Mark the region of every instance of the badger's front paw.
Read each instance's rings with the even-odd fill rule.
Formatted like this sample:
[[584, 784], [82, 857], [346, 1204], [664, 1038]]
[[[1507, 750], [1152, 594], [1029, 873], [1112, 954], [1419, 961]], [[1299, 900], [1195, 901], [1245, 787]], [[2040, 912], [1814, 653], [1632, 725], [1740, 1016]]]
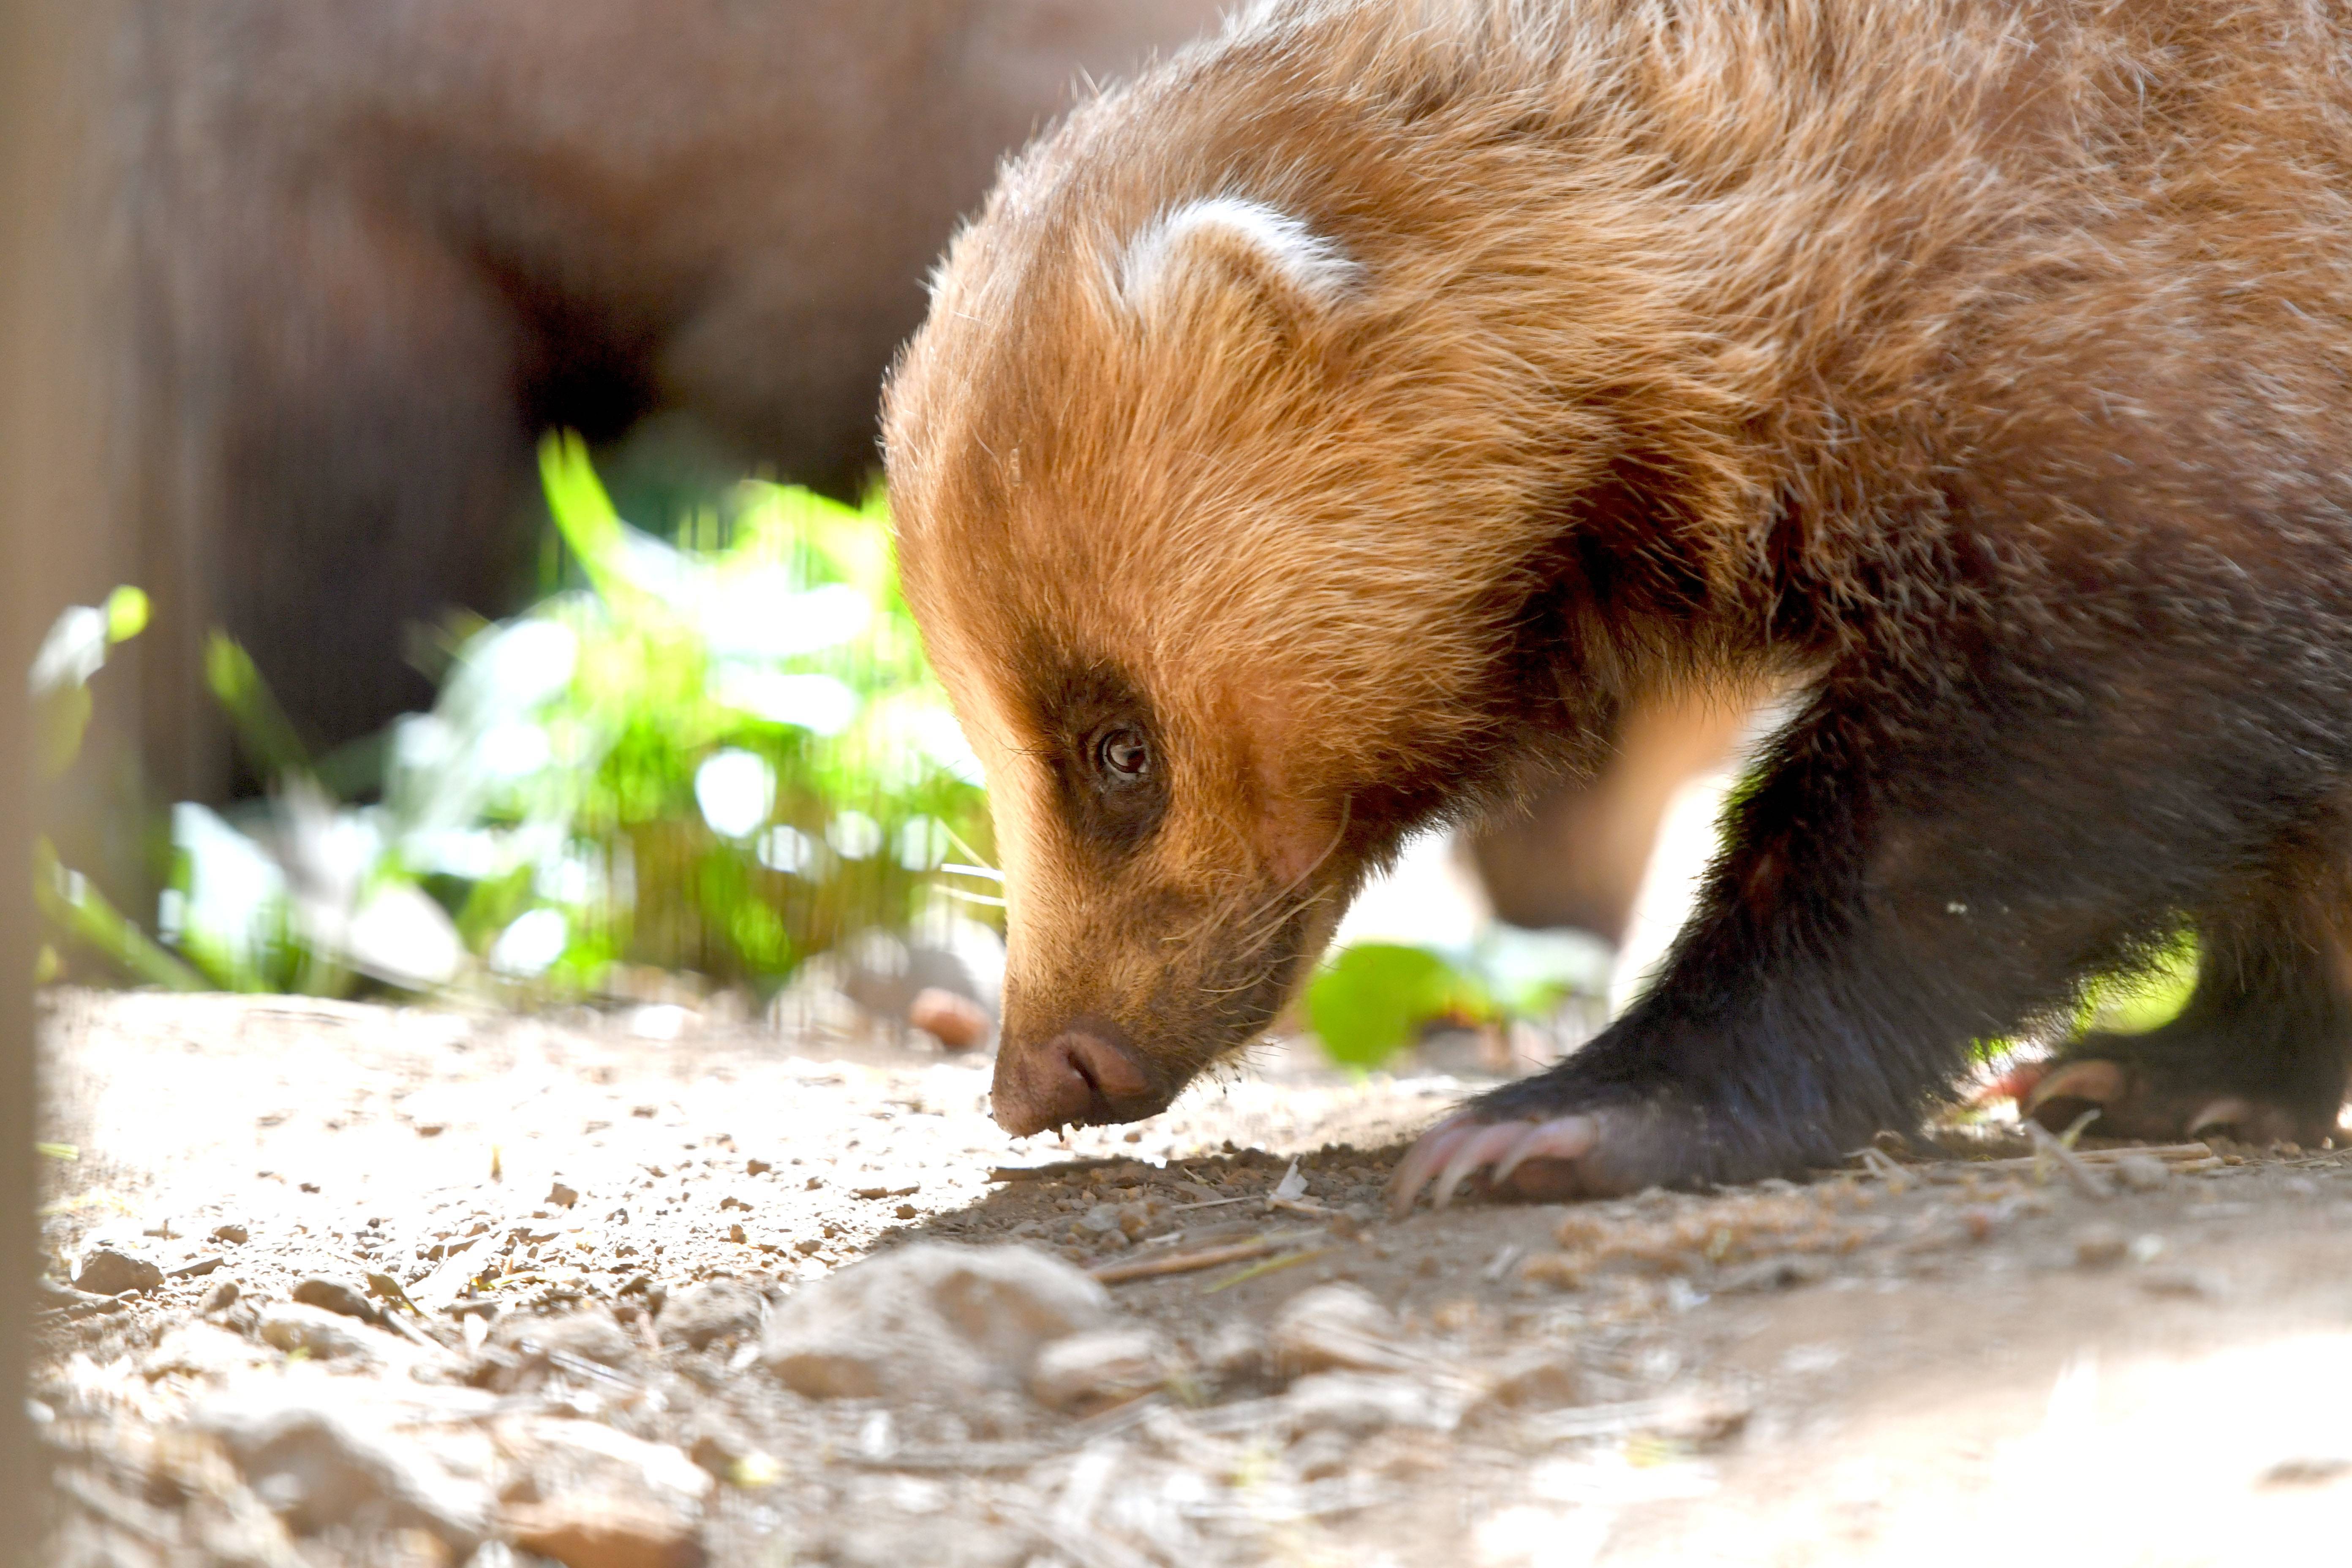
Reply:
[[1391, 1184], [1391, 1214], [1402, 1215], [1433, 1183], [1433, 1206], [1443, 1208], [1465, 1184], [1490, 1195], [1536, 1201], [1617, 1196], [1655, 1186], [1697, 1186], [1750, 1181], [1836, 1162], [1829, 1130], [1795, 1128], [1762, 1103], [1738, 1110], [1703, 1103], [1680, 1087], [1659, 1087], [1645, 1096], [1617, 1084], [1601, 1090], [1559, 1068], [1486, 1095], [1425, 1132], [1398, 1166]]
[[1711, 1137], [1705, 1113], [1668, 1102], [1603, 1102], [1547, 1115], [1520, 1095], [1500, 1103], [1491, 1097], [1438, 1122], [1410, 1149], [1387, 1188], [1391, 1212], [1402, 1216], [1434, 1182], [1429, 1206], [1444, 1208], [1466, 1182], [1491, 1194], [1539, 1201], [1617, 1194], [1725, 1179], [1722, 1142]]

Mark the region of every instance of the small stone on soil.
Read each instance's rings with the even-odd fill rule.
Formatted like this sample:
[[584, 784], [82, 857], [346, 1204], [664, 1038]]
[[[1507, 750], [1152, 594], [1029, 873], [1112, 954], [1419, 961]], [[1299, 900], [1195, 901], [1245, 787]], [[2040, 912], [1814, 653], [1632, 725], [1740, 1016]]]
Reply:
[[197, 1425], [221, 1440], [256, 1492], [290, 1528], [302, 1534], [345, 1523], [372, 1529], [420, 1528], [438, 1538], [459, 1562], [474, 1550], [486, 1530], [491, 1500], [485, 1485], [446, 1469], [425, 1447], [394, 1430], [391, 1414], [361, 1401], [339, 1382], [294, 1390], [268, 1384], [217, 1399], [198, 1412]]
[[1331, 1431], [1360, 1437], [1391, 1426], [1449, 1431], [1460, 1421], [1460, 1405], [1412, 1377], [1332, 1371], [1298, 1379], [1285, 1397], [1284, 1407], [1289, 1427], [1297, 1436], [1317, 1431]]
[[1387, 1309], [1360, 1287], [1340, 1283], [1313, 1288], [1292, 1299], [1276, 1316], [1268, 1337], [1277, 1372], [1286, 1376], [1339, 1369], [1363, 1371], [1396, 1371], [1410, 1363], [1399, 1343], [1396, 1321]]
[[97, 1295], [114, 1296], [128, 1291], [148, 1292], [161, 1288], [164, 1278], [163, 1270], [152, 1260], [114, 1247], [103, 1246], [90, 1249], [84, 1257], [73, 1280], [76, 1289]]
[[869, 1397], [899, 1392], [950, 1397], [1025, 1384], [1039, 1349], [1047, 1342], [1101, 1326], [1110, 1316], [1106, 1289], [1071, 1265], [1031, 1247], [919, 1243], [867, 1259], [803, 1289], [771, 1319], [761, 1355], [763, 1363], [794, 1391], [810, 1397]]
[[761, 1321], [763, 1302], [759, 1291], [739, 1281], [721, 1278], [683, 1289], [667, 1301], [656, 1321], [663, 1341], [684, 1343], [692, 1350], [702, 1350], [719, 1339], [756, 1332]]
[[505, 1316], [492, 1328], [488, 1342], [502, 1349], [525, 1350], [534, 1345], [543, 1352], [558, 1352], [608, 1366], [619, 1366], [628, 1362], [636, 1350], [635, 1342], [609, 1310], [600, 1304], [550, 1317]]
[[364, 1289], [349, 1281], [331, 1276], [315, 1275], [307, 1277], [297, 1283], [290, 1293], [294, 1301], [372, 1323], [381, 1321], [381, 1311], [369, 1298]]
[[2074, 1239], [2074, 1259], [2083, 1267], [2095, 1268], [2110, 1267], [2121, 1261], [2126, 1254], [2127, 1240], [2120, 1230], [2110, 1225], [2095, 1224], [2080, 1228]]
[[1112, 1328], [1066, 1337], [1045, 1345], [1039, 1352], [1030, 1380], [1030, 1390], [1041, 1404], [1061, 1411], [1086, 1412], [1118, 1405], [1160, 1388], [1167, 1380], [1167, 1364], [1158, 1336], [1149, 1329]]
[[509, 1508], [501, 1525], [515, 1545], [571, 1568], [699, 1568], [706, 1559], [694, 1525], [658, 1507], [623, 1498], [610, 1498], [589, 1493], [568, 1493], [552, 1499]]
[[265, 1342], [290, 1354], [298, 1352], [318, 1360], [355, 1359], [373, 1364], [414, 1355], [409, 1342], [320, 1307], [300, 1303], [281, 1303], [268, 1309], [261, 1317], [257, 1331]]

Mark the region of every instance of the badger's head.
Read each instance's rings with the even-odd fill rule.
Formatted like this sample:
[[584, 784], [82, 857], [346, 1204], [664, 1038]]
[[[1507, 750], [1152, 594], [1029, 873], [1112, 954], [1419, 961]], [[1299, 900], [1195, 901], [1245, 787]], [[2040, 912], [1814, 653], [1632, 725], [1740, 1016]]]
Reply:
[[885, 410], [886, 449], [904, 582], [931, 656], [986, 769], [1006, 878], [1009, 960], [994, 1114], [1010, 1131], [1134, 1120], [1160, 1110], [1195, 1073], [1256, 1037], [1299, 984], [1361, 880], [1413, 829], [1498, 786], [1539, 745], [1554, 758], [1588, 742], [1610, 686], [1580, 620], [1580, 567], [1559, 520], [1610, 461], [1610, 443], [1564, 431], [1561, 408], [1461, 292], [1450, 253], [1371, 215], [1433, 204], [1296, 173], [1171, 168], [1117, 100], [1090, 111], [1015, 169], [940, 269], [929, 318], [895, 371]]

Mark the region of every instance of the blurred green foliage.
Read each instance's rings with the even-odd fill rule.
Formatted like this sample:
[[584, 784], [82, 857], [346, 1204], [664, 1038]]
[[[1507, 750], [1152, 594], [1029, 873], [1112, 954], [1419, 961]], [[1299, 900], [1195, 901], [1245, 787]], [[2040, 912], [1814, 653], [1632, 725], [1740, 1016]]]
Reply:
[[1475, 1026], [1494, 1022], [1499, 1014], [1486, 986], [1475, 976], [1423, 947], [1367, 942], [1342, 949], [1310, 981], [1306, 996], [1307, 1020], [1328, 1056], [1343, 1065], [1371, 1068], [1416, 1041], [1430, 1025], [1448, 1019]]
[[[173, 811], [171, 880], [157, 911], [161, 947], [53, 858], [42, 868], [43, 903], [59, 930], [144, 983], [341, 994], [367, 980], [404, 989], [579, 995], [607, 987], [619, 963], [697, 972], [714, 982], [772, 988], [809, 957], [865, 929], [902, 930], [930, 913], [996, 903], [987, 880], [941, 867], [987, 863], [992, 844], [978, 769], [928, 668], [895, 576], [887, 514], [878, 496], [857, 507], [756, 480], [732, 487], [688, 521], [684, 547], [630, 528], [616, 512], [577, 437], [554, 437], [541, 449], [541, 478], [570, 583], [514, 620], [457, 629], [433, 710], [402, 718], [386, 735], [314, 762], [243, 648], [217, 635], [207, 647], [206, 677], [245, 752], [273, 795], [228, 816], [186, 802]], [[56, 753], [69, 759], [89, 713], [88, 682], [108, 645], [143, 625], [144, 600], [68, 613], [36, 678]]]
[[2193, 931], [2184, 931], [2137, 971], [2100, 977], [2088, 986], [2075, 1022], [2077, 1032], [2096, 1031], [2121, 1034], [2143, 1034], [2172, 1021], [2186, 1005], [2197, 984], [2200, 948]]

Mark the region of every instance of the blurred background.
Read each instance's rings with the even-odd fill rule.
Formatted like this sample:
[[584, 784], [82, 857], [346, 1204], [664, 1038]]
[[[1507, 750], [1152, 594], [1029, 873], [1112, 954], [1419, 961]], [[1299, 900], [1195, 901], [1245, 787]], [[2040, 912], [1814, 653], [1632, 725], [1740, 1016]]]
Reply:
[[[924, 307], [923, 276], [1001, 160], [1099, 77], [1179, 46], [1213, 21], [1212, 0], [905, 0], [888, 6], [712, 0], [182, 5], [116, 0], [75, 14], [59, 295], [51, 304], [89, 462], [72, 505], [40, 525], [77, 545], [37, 615], [45, 633], [31, 660], [44, 835], [37, 849], [41, 980], [195, 989], [458, 994], [506, 1005], [619, 1005], [904, 1029], [914, 1005], [957, 1047], [986, 1038], [1001, 963], [991, 837], [979, 777], [896, 591], [873, 431], [879, 380]], [[1339, 1059], [1363, 1067], [1446, 1031], [1491, 1067], [1573, 1045], [1655, 958], [1697, 865], [1754, 694], [1714, 692], [1626, 714], [1621, 763], [1467, 842], [1427, 841], [1362, 904], [1300, 1017]]]

